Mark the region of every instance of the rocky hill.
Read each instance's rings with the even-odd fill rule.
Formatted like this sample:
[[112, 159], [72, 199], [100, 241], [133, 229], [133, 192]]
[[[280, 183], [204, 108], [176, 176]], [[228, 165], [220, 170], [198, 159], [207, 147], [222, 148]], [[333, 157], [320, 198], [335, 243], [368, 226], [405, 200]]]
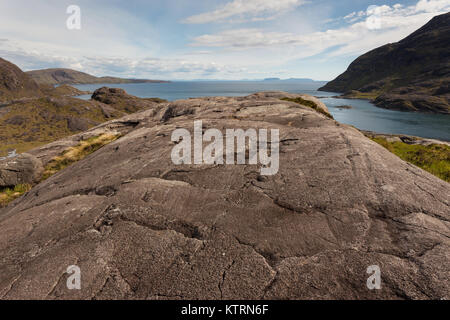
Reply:
[[108, 84], [131, 83], [164, 83], [168, 81], [156, 80], [134, 79], [126, 79], [114, 77], [96, 77], [89, 74], [78, 71], [70, 69], [56, 68], [54, 69], [49, 69], [30, 71], [26, 73], [39, 84], [53, 85], [62, 84]]
[[[105, 123], [85, 132], [31, 151], [30, 158], [41, 161], [44, 168], [64, 159], [68, 149], [95, 137], [120, 135], [118, 139], [50, 177], [0, 211], [0, 299], [40, 299], [450, 299], [450, 231], [449, 184], [400, 159], [350, 126], [339, 124], [328, 116], [324, 105], [315, 98], [275, 92], [254, 94], [247, 97], [214, 97], [155, 104], [152, 108]], [[229, 128], [280, 129], [280, 169], [274, 176], [260, 176], [261, 165], [174, 165], [170, 157], [175, 143], [170, 140], [174, 129], [184, 128], [192, 133], [195, 120], [203, 120], [203, 129], [216, 128], [222, 132]], [[81, 290], [67, 290], [67, 267], [77, 265], [81, 271]], [[382, 281], [380, 290], [369, 290], [367, 268], [375, 265], [380, 267]]]
[[10, 151], [24, 152], [35, 147], [84, 131], [106, 121], [151, 107], [164, 100], [156, 99], [139, 99], [127, 94], [123, 90], [103, 88], [96, 91], [92, 100], [88, 101], [74, 98], [70, 96], [87, 93], [67, 85], [61, 85], [56, 88], [46, 84], [39, 85], [15, 65], [0, 58], [0, 157], [5, 156]]
[[152, 107], [163, 100], [155, 99], [139, 99], [133, 96], [126, 94], [123, 90], [103, 88], [94, 92], [93, 99], [88, 101], [70, 97], [76, 89], [68, 86], [63, 86], [47, 92], [48, 96], [37, 99], [27, 99], [10, 104], [0, 109], [0, 156], [4, 156], [11, 150], [17, 150], [17, 152], [24, 152], [34, 147], [60, 139], [91, 128], [111, 119], [118, 118], [131, 113]]
[[17, 152], [24, 152], [36, 146], [48, 143], [90, 128], [113, 118], [125, 115], [125, 113], [103, 104], [90, 101], [85, 101], [69, 97], [45, 97], [47, 98], [34, 99], [15, 103], [3, 109], [3, 115], [0, 108], [0, 156], [6, 155], [9, 150], [17, 150]]
[[15, 65], [1, 58], [0, 59], [0, 105], [4, 103], [15, 99], [35, 97], [41, 96], [41, 92], [39, 87], [35, 81], [34, 81], [26, 74], [19, 68]]
[[408, 111], [450, 113], [450, 13], [434, 17], [434, 18], [424, 26], [406, 38], [397, 43], [389, 44], [369, 52], [355, 60], [344, 73], [320, 89], [325, 91], [346, 93], [346, 97], [363, 98], [373, 99], [376, 105], [384, 108]]

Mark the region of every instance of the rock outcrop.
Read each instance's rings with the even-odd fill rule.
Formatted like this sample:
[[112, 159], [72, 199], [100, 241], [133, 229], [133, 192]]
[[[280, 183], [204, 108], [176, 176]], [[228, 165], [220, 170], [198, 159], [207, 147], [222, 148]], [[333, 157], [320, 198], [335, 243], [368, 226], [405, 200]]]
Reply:
[[125, 90], [118, 88], [113, 88], [103, 87], [94, 91], [92, 96], [92, 100], [100, 102], [105, 104], [114, 106], [115, 109], [120, 110], [127, 113], [133, 113], [137, 111], [152, 107], [157, 103], [166, 101], [161, 99], [155, 98], [139, 98], [128, 94]]
[[34, 184], [40, 181], [44, 170], [42, 162], [34, 156], [30, 154], [24, 153], [12, 158], [8, 158], [4, 160], [0, 160], [0, 188], [13, 187], [20, 184]]
[[91, 94], [91, 92], [87, 91], [83, 91], [69, 85], [63, 84], [65, 85], [60, 85], [56, 87], [52, 85], [40, 85], [41, 91], [47, 96], [53, 96], [62, 97], [60, 96], [72, 97]]
[[38, 85], [26, 74], [15, 65], [1, 58], [0, 59], [0, 109], [1, 105], [12, 100], [16, 99], [37, 97], [42, 95]]
[[346, 93], [345, 97], [365, 97], [373, 99], [375, 104], [380, 107], [404, 111], [410, 111], [433, 112], [446, 114], [450, 113], [450, 56], [449, 52], [450, 44], [450, 12], [433, 18], [430, 22], [406, 38], [397, 43], [389, 44], [371, 51], [358, 58], [349, 66], [348, 70], [318, 90]]
[[[351, 299], [450, 299], [450, 185], [426, 172], [401, 160], [350, 126], [342, 125], [308, 107], [279, 99], [284, 93], [261, 93], [245, 97], [214, 97], [155, 104], [152, 108], [101, 125], [85, 133], [95, 135], [106, 130], [119, 130], [122, 137], [36, 186], [27, 194], [0, 211], [0, 299]], [[260, 176], [260, 165], [173, 165], [171, 133], [179, 127], [192, 131], [194, 120], [203, 120], [203, 129], [216, 128], [223, 132], [228, 128], [280, 129], [280, 169], [275, 176]], [[81, 290], [67, 290], [67, 267], [77, 265], [81, 271]], [[374, 265], [379, 266], [382, 280], [380, 290], [369, 290], [367, 286], [367, 268]], [[44, 147], [30, 152], [45, 161], [52, 149]], [[75, 142], [67, 138], [59, 146]]]

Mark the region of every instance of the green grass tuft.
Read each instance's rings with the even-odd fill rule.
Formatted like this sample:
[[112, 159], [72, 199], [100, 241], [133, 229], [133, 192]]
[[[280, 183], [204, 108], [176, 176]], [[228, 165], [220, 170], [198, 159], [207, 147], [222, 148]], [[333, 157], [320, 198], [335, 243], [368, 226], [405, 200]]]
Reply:
[[374, 100], [383, 92], [379, 90], [375, 90], [370, 92], [361, 92], [356, 90], [352, 90], [351, 92], [346, 93], [342, 96], [343, 98], [352, 99], [359, 99], [370, 100]]
[[21, 184], [17, 185], [13, 188], [8, 188], [0, 189], [0, 208], [4, 207], [8, 204], [14, 200], [18, 198], [30, 190], [31, 190], [32, 186], [28, 184]]

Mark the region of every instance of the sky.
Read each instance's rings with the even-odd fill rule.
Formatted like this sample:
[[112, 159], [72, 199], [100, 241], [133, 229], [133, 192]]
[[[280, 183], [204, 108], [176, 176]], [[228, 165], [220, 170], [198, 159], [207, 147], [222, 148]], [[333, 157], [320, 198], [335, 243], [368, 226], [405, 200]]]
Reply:
[[[0, 0], [0, 57], [15, 63], [25, 71], [48, 68], [71, 68], [98, 76], [104, 75], [135, 78], [178, 80], [207, 79], [260, 79], [272, 77], [287, 78], [310, 78], [316, 80], [331, 80], [346, 70], [349, 64], [361, 54], [388, 43], [397, 42], [425, 24], [434, 16], [450, 11], [450, 0], [338, 0], [94, 0]], [[76, 5], [80, 11], [79, 19], [69, 7]], [[79, 28], [73, 28], [75, 22], [80, 21]]]

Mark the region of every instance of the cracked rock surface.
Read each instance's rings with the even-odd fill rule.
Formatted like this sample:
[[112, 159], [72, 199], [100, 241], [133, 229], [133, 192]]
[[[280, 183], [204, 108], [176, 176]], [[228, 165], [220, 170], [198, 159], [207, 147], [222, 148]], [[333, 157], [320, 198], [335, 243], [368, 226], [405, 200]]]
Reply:
[[[154, 108], [103, 124], [89, 131], [30, 152], [45, 163], [62, 148], [75, 144], [81, 135], [90, 136], [107, 131], [119, 131], [122, 137], [36, 186], [27, 194], [0, 211], [0, 298], [5, 299], [426, 299], [450, 299], [450, 185], [426, 172], [401, 160], [350, 126], [342, 125], [311, 109], [295, 103], [278, 100], [287, 93], [271, 92], [236, 98], [228, 97], [201, 98], [158, 104]], [[185, 128], [192, 132], [194, 120], [202, 120], [204, 129], [217, 128], [223, 132], [229, 128], [280, 129], [280, 170], [275, 176], [260, 176], [259, 165], [174, 165], [171, 160], [171, 134], [177, 128]], [[67, 266], [76, 265], [81, 268], [81, 290], [67, 290]], [[381, 273], [381, 290], [369, 290], [366, 285], [368, 266], [379, 265]]]

